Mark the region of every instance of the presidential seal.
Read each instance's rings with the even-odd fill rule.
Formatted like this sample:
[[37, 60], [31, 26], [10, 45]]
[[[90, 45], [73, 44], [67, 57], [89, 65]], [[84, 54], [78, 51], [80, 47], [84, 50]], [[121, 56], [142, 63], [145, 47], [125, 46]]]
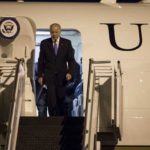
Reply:
[[18, 22], [15, 18], [2, 18], [0, 21], [0, 37], [4, 39], [13, 39], [18, 35], [20, 30], [20, 26]]

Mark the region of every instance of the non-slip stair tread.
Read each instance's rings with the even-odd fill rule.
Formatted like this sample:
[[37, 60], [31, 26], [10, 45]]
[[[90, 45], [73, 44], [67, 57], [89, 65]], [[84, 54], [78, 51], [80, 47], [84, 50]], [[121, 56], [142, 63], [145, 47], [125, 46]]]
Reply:
[[83, 129], [84, 117], [51, 117], [47, 118], [31, 117], [21, 117], [20, 120], [18, 134], [16, 148], [16, 150], [82, 150]]
[[39, 144], [34, 145], [30, 144], [32, 145], [20, 145], [15, 149], [18, 150], [60, 150], [60, 146], [58, 145], [50, 144], [52, 145], [48, 144], [43, 145], [45, 144], [41, 145], [37, 145]]
[[44, 124], [55, 125], [56, 124], [57, 125], [61, 125], [63, 123], [64, 117], [46, 117], [48, 118], [44, 117], [46, 118], [34, 117], [21, 117], [20, 120], [19, 124], [22, 125], [46, 125]]
[[[38, 150], [41, 146], [41, 148], [45, 147], [49, 148], [48, 147], [50, 148], [55, 146], [56, 147], [60, 147], [59, 145], [61, 144], [60, 139], [62, 138], [55, 137], [51, 138], [53, 137], [26, 137], [28, 138], [22, 137], [24, 138], [19, 138], [17, 142], [17, 149], [19, 149], [19, 148], [24, 146], [24, 147], [28, 148], [27, 147], [31, 148], [31, 147], [35, 150], [37, 150], [34, 148], [38, 148]], [[41, 150], [43, 150], [42, 148]]]
[[46, 126], [34, 126], [36, 127], [32, 126], [27, 126], [23, 127], [25, 126], [20, 126], [19, 129], [19, 134], [25, 136], [31, 135], [32, 136], [40, 135], [43, 136], [54, 134], [54, 133], [58, 135], [61, 134], [62, 130], [62, 126], [57, 126], [59, 127], [54, 126], [50, 126], [44, 125]]
[[82, 136], [74, 136], [70, 137], [62, 136], [54, 136], [50, 135], [52, 136], [44, 136], [46, 137], [38, 136], [18, 136], [18, 141], [16, 142], [20, 143], [18, 142], [25, 143], [29, 143], [33, 141], [41, 141], [41, 143], [44, 142], [50, 142], [65, 143], [81, 143], [82, 141]]
[[59, 143], [62, 137], [60, 136], [55, 136], [47, 137], [49, 136], [43, 137], [39, 136], [41, 137], [35, 136], [33, 137], [29, 136], [25, 137], [21, 137], [19, 136], [18, 140], [18, 144], [20, 142], [33, 143], [39, 141], [41, 141], [41, 143], [44, 142], [50, 142], [48, 143], [53, 142], [54, 142], [54, 141], [58, 143], [58, 141]]
[[73, 143], [74, 144], [80, 145], [82, 142], [82, 140], [80, 139], [73, 139], [75, 140], [71, 139], [73, 140], [65, 139], [64, 139], [60, 137], [50, 137], [52, 138], [47, 137], [43, 138], [39, 137], [30, 138], [32, 137], [28, 137], [24, 138], [20, 138], [17, 143], [19, 146], [19, 143], [26, 144], [32, 144], [36, 143], [34, 144], [40, 143], [42, 144], [47, 143], [51, 144], [51, 143], [55, 144], [53, 143], [57, 144], [61, 144], [63, 143], [67, 145], [71, 145], [71, 147]]
[[[33, 138], [29, 137], [31, 138], [26, 138], [18, 140], [17, 146], [17, 150], [21, 150], [21, 147], [31, 148], [32, 146], [33, 150], [36, 150], [37, 147], [39, 149], [41, 146], [42, 148], [41, 150], [45, 150], [44, 148], [45, 147], [50, 148], [55, 145], [55, 148], [57, 144], [57, 148], [60, 148], [65, 150], [70, 148], [70, 150], [72, 150], [76, 148], [76, 149], [80, 149], [78, 148], [82, 147], [82, 145], [80, 141], [79, 143], [75, 141], [73, 142], [68, 141], [66, 142], [59, 140], [61, 139], [55, 139], [57, 138], [52, 139], [47, 137], [43, 138], [39, 137], [37, 138]], [[43, 145], [44, 147], [42, 147]], [[20, 143], [22, 144], [19, 144]]]
[[67, 136], [75, 134], [74, 135], [82, 134], [83, 130], [83, 128], [79, 126], [74, 127], [70, 127], [56, 126], [34, 126], [36, 127], [32, 126], [20, 126], [19, 129], [19, 134], [24, 135], [22, 136], [31, 135], [43, 135], [43, 136], [52, 134], [56, 134], [58, 135], [63, 134]]
[[43, 118], [37, 117], [21, 117], [20, 120], [19, 124], [22, 125], [47, 125], [45, 124], [50, 125], [60, 125], [71, 126], [76, 124], [77, 125], [79, 124], [80, 125], [84, 123], [84, 117], [47, 117]]
[[33, 147], [26, 145], [27, 146], [24, 145], [22, 146], [18, 146], [16, 150], [82, 150], [82, 146], [76, 146], [72, 147], [74, 146], [70, 147], [66, 146], [67, 147], [62, 147], [53, 145], [49, 146], [50, 145], [38, 146], [31, 146]]

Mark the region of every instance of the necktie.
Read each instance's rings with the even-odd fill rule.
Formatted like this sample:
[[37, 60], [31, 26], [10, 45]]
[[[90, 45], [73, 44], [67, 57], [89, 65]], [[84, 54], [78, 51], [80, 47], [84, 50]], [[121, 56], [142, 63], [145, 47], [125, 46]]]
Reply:
[[54, 52], [56, 56], [57, 54], [58, 48], [57, 47], [57, 43], [55, 41], [53, 46], [54, 48]]

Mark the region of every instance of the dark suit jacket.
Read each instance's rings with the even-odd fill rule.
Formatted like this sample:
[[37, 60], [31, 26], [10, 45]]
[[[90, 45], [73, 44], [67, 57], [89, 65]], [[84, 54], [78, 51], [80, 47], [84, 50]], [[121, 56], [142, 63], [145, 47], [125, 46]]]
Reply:
[[[40, 77], [44, 76], [44, 78], [46, 82], [49, 81], [50, 83], [53, 82], [54, 78], [54, 76], [58, 76], [58, 83], [62, 83], [65, 77], [66, 73], [70, 73], [73, 77], [75, 65], [74, 54], [74, 49], [72, 48], [71, 41], [67, 39], [61, 38], [60, 38], [58, 51], [57, 56], [55, 56], [53, 47], [53, 43], [51, 38], [49, 38], [42, 41], [40, 47], [40, 53], [38, 63], [38, 76]], [[68, 61], [68, 66], [67, 64]]]

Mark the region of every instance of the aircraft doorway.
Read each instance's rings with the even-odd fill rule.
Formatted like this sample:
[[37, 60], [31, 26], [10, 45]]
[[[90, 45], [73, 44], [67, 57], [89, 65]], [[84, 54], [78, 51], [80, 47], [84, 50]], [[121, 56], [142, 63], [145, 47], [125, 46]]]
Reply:
[[[74, 29], [62, 29], [61, 33], [61, 37], [71, 40], [72, 45], [75, 51], [75, 53], [74, 55], [77, 65], [75, 73], [73, 82], [68, 82], [66, 89], [66, 99], [65, 99], [67, 108], [67, 112], [69, 116], [82, 116], [83, 114], [83, 91], [82, 72], [82, 58], [81, 39], [81, 34], [78, 30]], [[34, 64], [35, 72], [35, 81], [36, 81], [36, 75], [37, 65], [40, 49], [40, 44], [42, 40], [50, 37], [49, 29], [38, 29], [36, 33], [36, 37], [35, 56]], [[39, 110], [41, 110], [45, 109], [45, 105], [42, 101], [40, 102], [44, 97], [45, 99], [46, 94], [42, 94], [41, 90], [37, 90], [36, 82], [35, 83], [36, 99], [37, 107], [39, 116]]]

